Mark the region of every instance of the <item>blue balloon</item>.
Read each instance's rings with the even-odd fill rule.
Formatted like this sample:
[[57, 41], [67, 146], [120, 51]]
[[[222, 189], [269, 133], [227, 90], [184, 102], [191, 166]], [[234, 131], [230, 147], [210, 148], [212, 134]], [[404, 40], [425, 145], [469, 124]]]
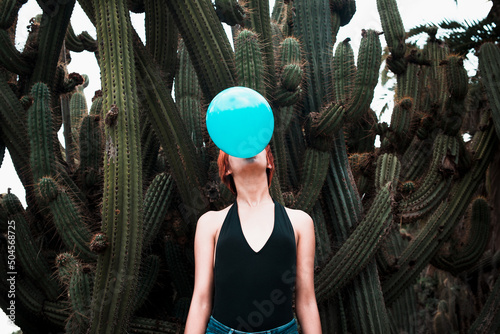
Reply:
[[217, 94], [211, 102], [207, 110], [206, 119], [206, 123], [209, 134], [215, 144], [223, 151], [232, 156], [243, 158], [247, 158], [252, 157], [263, 151], [270, 141], [274, 130], [274, 119], [272, 110], [269, 104], [263, 96], [255, 90], [245, 87], [237, 86], [226, 89]]

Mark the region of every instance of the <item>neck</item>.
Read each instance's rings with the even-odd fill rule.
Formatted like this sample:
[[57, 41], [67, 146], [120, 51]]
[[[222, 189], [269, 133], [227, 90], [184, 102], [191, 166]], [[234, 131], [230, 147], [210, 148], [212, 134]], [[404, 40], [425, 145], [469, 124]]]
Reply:
[[266, 173], [262, 174], [262, 172], [259, 176], [253, 177], [248, 176], [241, 180], [235, 179], [235, 183], [237, 191], [237, 197], [236, 199], [239, 205], [242, 204], [254, 207], [267, 202], [272, 201], [269, 191]]

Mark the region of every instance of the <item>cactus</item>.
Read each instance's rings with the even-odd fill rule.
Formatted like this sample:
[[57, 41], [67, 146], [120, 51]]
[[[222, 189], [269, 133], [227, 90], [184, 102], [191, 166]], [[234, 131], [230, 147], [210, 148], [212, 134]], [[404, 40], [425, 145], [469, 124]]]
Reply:
[[[272, 196], [279, 202], [312, 214], [316, 234], [315, 285], [323, 332], [375, 333], [448, 331], [491, 332], [498, 330], [498, 278], [490, 291], [465, 287], [460, 278], [484, 289], [484, 277], [491, 275], [500, 258], [485, 246], [491, 223], [487, 202], [492, 188], [487, 171], [499, 144], [498, 91], [495, 81], [498, 71], [498, 46], [486, 42], [479, 51], [479, 75], [471, 81], [459, 56], [451, 54], [445, 43], [436, 38], [437, 29], [428, 29], [429, 38], [423, 48], [406, 43], [403, 23], [395, 0], [376, 0], [388, 49], [386, 67], [396, 75], [395, 96], [390, 125], [378, 122], [377, 113], [370, 108], [379, 75], [382, 51], [379, 32], [363, 29], [361, 37], [357, 60], [347, 39], [336, 44], [338, 30], [349, 23], [356, 10], [355, 0], [276, 0], [271, 19], [268, 0], [169, 0], [78, 0], [96, 30], [96, 41], [85, 32], [76, 36], [69, 22], [75, 2], [38, 1], [44, 12], [32, 21], [25, 48], [19, 52], [14, 43], [15, 22], [24, 1], [0, 0], [0, 159], [7, 149], [26, 191], [26, 209], [11, 192], [0, 196], [0, 308], [7, 309], [8, 221], [16, 221], [17, 257], [16, 321], [26, 333], [66, 332], [113, 333], [181, 333], [193, 290], [193, 245], [196, 220], [204, 211], [221, 209], [235, 199], [219, 182], [215, 167], [218, 151], [208, 136], [203, 120], [209, 101], [224, 88], [241, 85], [256, 89], [265, 96], [274, 110], [276, 127], [271, 144], [278, 170], [270, 188]], [[437, 267], [456, 276], [464, 291], [459, 297], [442, 296], [434, 286], [435, 300], [426, 297], [435, 318], [424, 321], [414, 287], [416, 280]], [[88, 80], [77, 74], [68, 75], [66, 51], [95, 52], [100, 67], [102, 91], [96, 92], [89, 112], [81, 92]], [[130, 23], [129, 11], [145, 12], [146, 42], [142, 42]], [[73, 149], [64, 152], [56, 134], [63, 124], [72, 135], [65, 144]], [[232, 24], [234, 52], [220, 22]], [[473, 138], [469, 143], [461, 137], [467, 131]], [[380, 135], [380, 147], [375, 146], [375, 135]], [[475, 311], [462, 305], [478, 305]]]

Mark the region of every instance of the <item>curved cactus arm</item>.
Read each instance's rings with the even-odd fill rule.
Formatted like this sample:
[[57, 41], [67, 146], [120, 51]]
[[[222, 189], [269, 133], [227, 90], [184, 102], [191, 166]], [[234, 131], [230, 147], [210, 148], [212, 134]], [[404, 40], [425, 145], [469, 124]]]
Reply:
[[74, 251], [77, 256], [87, 261], [91, 261], [95, 260], [95, 254], [90, 251], [89, 245], [91, 237], [90, 232], [83, 219], [81, 214], [66, 192], [58, 185], [56, 181], [49, 177], [42, 177], [38, 184], [38, 189], [40, 198], [49, 204], [56, 228], [58, 233], [68, 249]]
[[65, 37], [65, 47], [69, 50], [75, 52], [79, 52], [88, 51], [95, 52], [97, 49], [97, 42], [88, 32], [84, 31], [78, 35], [76, 35], [73, 29], [71, 24], [69, 24]]
[[333, 100], [344, 105], [348, 102], [351, 96], [354, 85], [354, 81], [356, 73], [356, 68], [353, 49], [349, 43], [350, 39], [348, 38], [337, 45], [332, 63], [333, 75], [334, 95]]
[[344, 125], [345, 109], [343, 106], [336, 103], [332, 103], [322, 108], [321, 113], [310, 113], [311, 121], [311, 126], [310, 130], [312, 136], [326, 136], [330, 137], [336, 134], [342, 127]]
[[102, 231], [109, 239], [109, 247], [98, 257], [90, 317], [90, 333], [122, 333], [128, 330], [131, 316], [141, 257], [143, 231], [142, 208], [142, 179], [140, 130], [132, 36], [132, 28], [127, 7], [125, 1], [96, 0], [94, 3], [101, 69], [101, 79], [103, 90], [103, 115], [105, 126], [106, 148], [104, 158], [104, 179], [102, 207]]
[[433, 155], [431, 165], [428, 170], [426, 175], [417, 191], [401, 202], [399, 208], [401, 212], [401, 217], [406, 218], [417, 218], [421, 217], [436, 207], [447, 194], [451, 186], [451, 182], [453, 177], [456, 172], [456, 165], [458, 161], [459, 148], [457, 139], [453, 136], [448, 136], [440, 133], [436, 138], [433, 148]]
[[391, 200], [389, 185], [385, 185], [378, 193], [374, 201], [366, 215], [353, 232], [345, 241], [337, 252], [328, 262], [315, 277], [315, 283], [316, 295], [320, 303], [334, 295], [343, 286], [351, 280], [371, 261], [390, 226], [392, 221]]
[[34, 238], [26, 218], [26, 214], [19, 199], [13, 193], [7, 193], [1, 199], [1, 205], [6, 211], [8, 221], [15, 221], [16, 243], [16, 256], [27, 277], [37, 284], [41, 286], [44, 293], [48, 299], [56, 301], [62, 290], [55, 280], [51, 279], [52, 273], [49, 264], [40, 252], [41, 246]]
[[33, 85], [31, 91], [34, 101], [33, 105], [28, 109], [28, 132], [32, 149], [30, 151], [30, 164], [33, 177], [36, 183], [44, 176], [57, 176], [58, 181], [70, 192], [73, 198], [80, 206], [84, 201], [84, 197], [80, 190], [75, 184], [64, 167], [59, 161], [55, 149], [59, 143], [56, 136], [53, 125], [53, 113], [49, 106], [50, 98], [49, 91], [46, 84], [40, 82]]
[[481, 75], [481, 79], [486, 90], [491, 108], [492, 112], [491, 112], [497, 134], [500, 138], [500, 89], [499, 81], [500, 73], [500, 48], [495, 43], [487, 42], [482, 45], [479, 51], [479, 68]]
[[293, 207], [309, 212], [313, 209], [314, 204], [317, 200], [322, 188], [322, 186], [326, 177], [329, 165], [329, 158], [330, 153], [313, 148], [309, 148], [306, 150], [301, 172], [302, 176], [301, 182], [302, 187], [293, 204]]
[[33, 184], [32, 179], [32, 173], [28, 173], [26, 169], [29, 165], [30, 147], [29, 142], [25, 138], [29, 138], [26, 123], [26, 117], [23, 117], [23, 107], [8, 84], [6, 78], [0, 77], [0, 104], [3, 106], [0, 109], [0, 134], [12, 158], [15, 167], [23, 185], [28, 189]]
[[406, 46], [405, 39], [405, 29], [398, 9], [396, 0], [377, 0], [377, 8], [380, 16], [385, 38], [394, 60], [401, 58], [405, 55]]
[[477, 334], [496, 333], [500, 327], [500, 278], [497, 278], [492, 290], [489, 295], [479, 315], [475, 321], [469, 329], [468, 333], [473, 334]]
[[356, 78], [354, 87], [349, 102], [346, 107], [346, 114], [350, 122], [354, 122], [366, 113], [373, 99], [375, 87], [378, 81], [378, 75], [381, 63], [382, 48], [380, 42], [379, 33], [373, 30], [362, 30], [362, 38], [358, 53]]
[[73, 9], [75, 4], [75, 0], [71, 0], [55, 3], [51, 0], [42, 0], [38, 1], [43, 10], [43, 14], [38, 37], [38, 54], [33, 73], [30, 79], [31, 84], [42, 82], [46, 83], [49, 88], [54, 88], [54, 79], [64, 39]]
[[493, 127], [489, 125], [474, 135], [472, 150], [475, 152], [475, 163], [469, 172], [450, 189], [450, 198], [439, 205], [427, 222], [425, 226], [402, 253], [398, 262], [399, 270], [382, 283], [386, 303], [390, 305], [417, 276], [429, 262], [443, 243], [449, 236], [459, 217], [463, 215], [471, 198], [482, 179], [488, 166], [497, 143]]
[[472, 268], [482, 256], [489, 240], [490, 232], [490, 209], [487, 200], [482, 197], [477, 197], [472, 203], [471, 213], [467, 223], [467, 229], [466, 238], [460, 239], [464, 246], [458, 248], [454, 247], [452, 252], [446, 256], [443, 251], [437, 253], [432, 262], [437, 267], [449, 271], [454, 275]]
[[11, 27], [16, 21], [17, 15], [19, 10], [28, 0], [5, 0], [0, 3], [0, 29], [7, 29]]
[[218, 19], [212, 4], [210, 0], [196, 0], [190, 1], [176, 0], [166, 2], [168, 8], [184, 40], [192, 61], [195, 68], [206, 100], [209, 101], [218, 93], [223, 89], [234, 86], [235, 82], [234, 77], [234, 56], [228, 38], [223, 29], [221, 24]]
[[32, 70], [34, 66], [32, 62], [28, 61], [25, 56], [17, 50], [10, 37], [6, 30], [0, 29], [0, 45], [3, 45], [0, 49], [0, 65], [11, 72], [21, 75], [25, 75], [29, 74]]
[[243, 21], [246, 15], [245, 8], [239, 4], [238, 0], [215, 0], [215, 4], [217, 16], [219, 17], [220, 21], [225, 23], [231, 26], [239, 25], [243, 25]]

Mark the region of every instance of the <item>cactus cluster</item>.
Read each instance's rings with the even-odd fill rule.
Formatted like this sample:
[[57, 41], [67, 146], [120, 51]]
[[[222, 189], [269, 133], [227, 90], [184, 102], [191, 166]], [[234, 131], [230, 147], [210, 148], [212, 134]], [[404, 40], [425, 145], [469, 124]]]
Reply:
[[[276, 0], [272, 13], [267, 0], [168, 0], [78, 0], [97, 32], [96, 40], [86, 32], [76, 35], [69, 22], [76, 1], [38, 1], [44, 13], [32, 20], [24, 50], [18, 52], [14, 43], [16, 16], [26, 1], [2, 0], [0, 8], [0, 164], [7, 149], [26, 192], [26, 209], [10, 190], [0, 196], [0, 308], [7, 310], [8, 221], [16, 223], [16, 323], [26, 333], [176, 333], [182, 331], [193, 288], [194, 264], [193, 243], [197, 218], [208, 210], [219, 210], [235, 199], [219, 181], [216, 162], [218, 150], [209, 138], [203, 121], [208, 103], [220, 90], [237, 85], [253, 88], [266, 97], [273, 108], [276, 125], [271, 144], [277, 168], [270, 190], [273, 197], [285, 205], [306, 211], [313, 217], [316, 232], [315, 285], [323, 332], [380, 333], [454, 332], [489, 333], [500, 330], [500, 279], [494, 275], [500, 257], [487, 248], [491, 227], [489, 195], [490, 164], [498, 150], [500, 131], [499, 46], [490, 42], [479, 48], [479, 73], [471, 81], [460, 56], [452, 54], [431, 28], [424, 47], [408, 43], [396, 0], [376, 0], [383, 31], [361, 30], [357, 60], [348, 39], [337, 42], [338, 29], [348, 24], [356, 10], [355, 0]], [[388, 56], [384, 65], [395, 74], [395, 95], [390, 124], [380, 122], [370, 108], [382, 63], [381, 35], [386, 39]], [[89, 111], [83, 96], [89, 77], [67, 72], [68, 52], [94, 52], [100, 65], [102, 90], [96, 92]], [[131, 24], [129, 11], [145, 13], [146, 40], [143, 44]], [[234, 50], [221, 24], [232, 25]], [[56, 134], [65, 124], [64, 149]]]

